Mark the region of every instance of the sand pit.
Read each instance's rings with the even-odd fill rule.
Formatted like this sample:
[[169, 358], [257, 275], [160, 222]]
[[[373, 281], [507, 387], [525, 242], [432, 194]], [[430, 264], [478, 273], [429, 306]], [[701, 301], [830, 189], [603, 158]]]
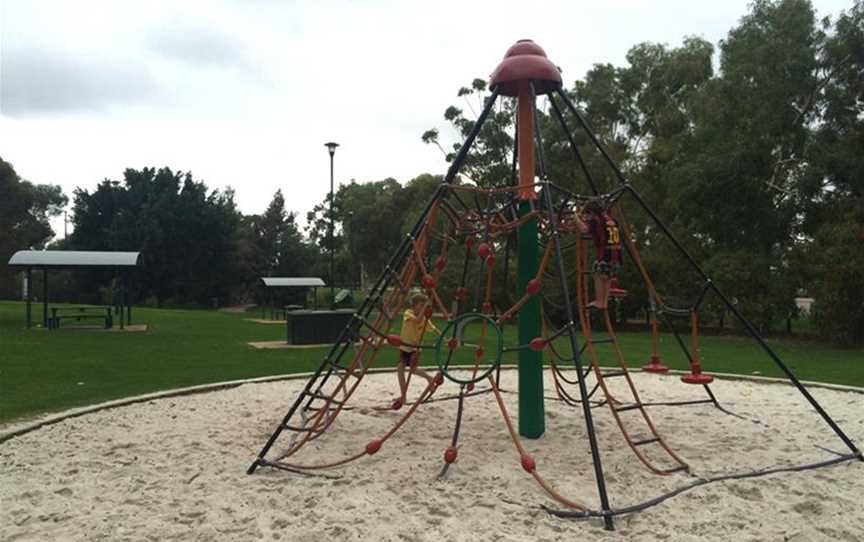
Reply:
[[[374, 456], [310, 477], [263, 468], [250, 477], [244, 472], [304, 382], [296, 380], [242, 386], [217, 392], [155, 400], [66, 420], [0, 444], [0, 540], [531, 540], [792, 540], [864, 540], [864, 463], [852, 461], [821, 469], [712, 484], [691, 490], [646, 511], [616, 518], [617, 532], [603, 531], [600, 521], [563, 519], [548, 515], [539, 505], [558, 507], [522, 469], [490, 393], [467, 401], [458, 460], [444, 480], [436, 481], [455, 418], [456, 401], [428, 403]], [[748, 419], [732, 417], [708, 405], [650, 408], [661, 433], [690, 463], [697, 477], [828, 460], [833, 455], [819, 446], [845, 453], [843, 445], [790, 385], [719, 380], [712, 387], [724, 406]], [[560, 403], [547, 400], [547, 434], [541, 439], [524, 443], [537, 460], [538, 471], [565, 495], [598, 505], [581, 413]], [[401, 414], [370, 408], [385, 403], [396, 387], [394, 374], [368, 376], [352, 402], [358, 407], [341, 415], [330, 433], [304, 448], [295, 460], [312, 463], [349, 456], [391, 427]], [[693, 481], [693, 475], [681, 473], [662, 478], [648, 473], [625, 446], [606, 406], [594, 410], [612, 507], [624, 507]], [[815, 388], [811, 391], [855, 441], [864, 444], [864, 394]], [[676, 377], [639, 374], [634, 377], [645, 401], [701, 399], [700, 388], [680, 384]], [[514, 390], [516, 373], [504, 371], [501, 386]], [[515, 417], [516, 395], [505, 394], [506, 403]], [[451, 395], [457, 388], [448, 382], [438, 394]]]

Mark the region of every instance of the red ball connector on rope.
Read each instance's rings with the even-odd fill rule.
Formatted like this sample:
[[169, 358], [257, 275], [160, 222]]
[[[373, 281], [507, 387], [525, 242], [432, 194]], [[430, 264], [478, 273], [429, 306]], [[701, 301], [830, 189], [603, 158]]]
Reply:
[[529, 342], [529, 348], [536, 352], [540, 352], [546, 347], [547, 343], [546, 339], [542, 337], [536, 337]]
[[387, 341], [389, 345], [395, 347], [399, 347], [403, 345], [402, 340], [400, 336], [395, 334], [391, 334], [387, 336]]
[[446, 449], [444, 455], [444, 460], [446, 464], [451, 464], [457, 459], [458, 453], [457, 449], [451, 446]]
[[425, 274], [422, 278], [421, 282], [424, 288], [429, 289], [434, 289], [436, 284], [435, 278], [430, 274]]
[[540, 292], [541, 283], [536, 279], [532, 279], [527, 282], [525, 291], [529, 295], [535, 295]]
[[379, 451], [381, 447], [382, 443], [380, 440], [373, 440], [366, 445], [365, 450], [366, 454], [373, 455]]
[[490, 246], [486, 243], [481, 243], [477, 249], [478, 256], [482, 259], [487, 259], [491, 254], [491, 250]]
[[521, 459], [521, 464], [523, 468], [526, 472], [532, 473], [536, 468], [536, 463], [532, 456], [528, 454], [522, 454]]

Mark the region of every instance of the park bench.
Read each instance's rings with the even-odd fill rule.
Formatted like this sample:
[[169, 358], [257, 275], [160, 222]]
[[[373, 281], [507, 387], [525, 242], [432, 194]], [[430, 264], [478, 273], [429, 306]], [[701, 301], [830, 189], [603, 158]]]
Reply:
[[79, 323], [83, 320], [101, 320], [104, 324], [104, 328], [108, 329], [112, 327], [113, 323], [111, 307], [51, 307], [52, 315], [48, 323], [50, 329], [59, 329], [61, 320], [72, 320]]

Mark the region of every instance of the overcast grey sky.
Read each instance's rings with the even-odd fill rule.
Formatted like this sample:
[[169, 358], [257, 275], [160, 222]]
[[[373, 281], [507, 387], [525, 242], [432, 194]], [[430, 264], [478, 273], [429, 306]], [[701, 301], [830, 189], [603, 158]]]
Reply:
[[[32, 182], [60, 184], [69, 195], [75, 187], [93, 188], [103, 178], [119, 179], [126, 167], [164, 166], [189, 171], [213, 188], [233, 186], [242, 212], [261, 213], [278, 187], [284, 190], [289, 208], [302, 216], [329, 191], [329, 160], [323, 142], [333, 140], [342, 144], [336, 155], [336, 182], [378, 180], [391, 175], [403, 182], [423, 172], [442, 173], [447, 169], [439, 150], [420, 141], [423, 130], [439, 126], [443, 144], [458, 140], [442, 119], [444, 108], [458, 101], [456, 90], [476, 77], [488, 77], [508, 47], [519, 38], [535, 39], [562, 70], [568, 87], [595, 63], [623, 64], [627, 49], [645, 40], [677, 46], [686, 35], [700, 36], [716, 44], [748, 9], [746, 0], [701, 1], [697, 0], [517, 1], [258, 0], [254, 1], [0, 0], [0, 155]], [[851, 7], [852, 0], [813, 0], [820, 18]], [[533, 8], [527, 16], [520, 4]]]

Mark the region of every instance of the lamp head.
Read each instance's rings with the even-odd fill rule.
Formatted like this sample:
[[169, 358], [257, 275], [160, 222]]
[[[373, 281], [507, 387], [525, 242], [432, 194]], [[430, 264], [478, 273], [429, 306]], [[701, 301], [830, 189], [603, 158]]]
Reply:
[[328, 151], [331, 157], [335, 154], [335, 151], [339, 144], [334, 142], [329, 142], [325, 143], [325, 145], [328, 149]]

